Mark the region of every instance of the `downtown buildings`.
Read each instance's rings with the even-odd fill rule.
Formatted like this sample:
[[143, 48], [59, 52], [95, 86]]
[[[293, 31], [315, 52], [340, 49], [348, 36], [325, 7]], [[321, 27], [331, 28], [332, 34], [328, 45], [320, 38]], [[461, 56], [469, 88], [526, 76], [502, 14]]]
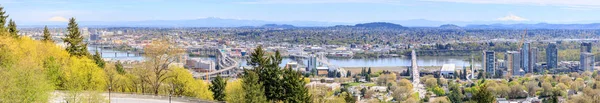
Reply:
[[512, 76], [522, 76], [524, 75], [521, 64], [521, 53], [517, 51], [507, 51], [506, 56], [505, 54], [507, 61], [506, 63], [507, 67], [507, 71], [512, 71]]
[[588, 71], [593, 72], [594, 70], [594, 54], [592, 54], [592, 44], [590, 43], [581, 43], [580, 52], [580, 63], [579, 70], [582, 71]]
[[546, 49], [546, 53], [547, 67], [548, 70], [554, 69], [558, 67], [557, 65], [558, 63], [558, 49], [556, 43], [549, 43]]
[[486, 77], [490, 78], [489, 77], [495, 76], [496, 60], [495, 56], [495, 52], [493, 51], [483, 51], [483, 57], [482, 55], [483, 59], [482, 57], [483, 69], [485, 70], [486, 76]]

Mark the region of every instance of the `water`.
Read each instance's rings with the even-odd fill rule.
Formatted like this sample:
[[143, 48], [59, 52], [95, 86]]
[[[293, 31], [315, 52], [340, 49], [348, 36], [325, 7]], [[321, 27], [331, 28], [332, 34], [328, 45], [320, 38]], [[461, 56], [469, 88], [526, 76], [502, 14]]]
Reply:
[[[388, 58], [366, 59], [349, 59], [333, 58], [329, 58], [329, 62], [336, 65], [340, 67], [379, 67], [402, 66], [410, 66], [411, 61], [410, 58]], [[417, 58], [417, 62], [419, 66], [441, 66], [444, 64], [454, 64], [457, 66], [469, 66], [469, 61], [466, 61], [467, 56], [422, 56]], [[127, 53], [118, 51], [108, 50], [101, 50], [103, 55], [102, 56], [103, 58], [107, 58], [111, 60], [122, 60], [120, 61], [129, 60], [143, 60], [144, 58], [140, 56], [134, 56], [133, 54], [129, 54], [129, 57], [127, 57]], [[286, 66], [284, 64], [294, 60], [287, 58], [283, 58], [281, 66]], [[208, 60], [215, 60], [215, 57], [189, 57], [192, 58], [198, 58]], [[240, 62], [241, 66], [246, 66], [246, 59], [241, 59]], [[92, 52], [97, 48], [89, 48]], [[304, 64], [308, 64], [307, 63], [306, 59], [303, 60]], [[480, 65], [477, 61], [474, 65]], [[115, 56], [115, 51], [116, 53], [116, 59]]]

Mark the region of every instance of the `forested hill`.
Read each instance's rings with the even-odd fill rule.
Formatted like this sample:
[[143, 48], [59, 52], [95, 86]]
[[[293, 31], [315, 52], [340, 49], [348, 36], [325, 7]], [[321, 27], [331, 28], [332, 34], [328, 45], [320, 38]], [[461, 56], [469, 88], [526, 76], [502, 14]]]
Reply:
[[372, 28], [391, 28], [403, 29], [407, 28], [403, 26], [402, 25], [390, 23], [384, 22], [372, 22], [372, 23], [356, 24], [355, 27], [359, 27]]

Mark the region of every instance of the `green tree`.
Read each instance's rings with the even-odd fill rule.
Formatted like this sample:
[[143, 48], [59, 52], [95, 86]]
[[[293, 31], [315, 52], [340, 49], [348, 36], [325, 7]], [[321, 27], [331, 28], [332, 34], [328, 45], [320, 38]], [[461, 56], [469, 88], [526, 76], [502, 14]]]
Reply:
[[291, 103], [303, 103], [308, 102], [311, 100], [311, 96], [310, 96], [307, 88], [305, 88], [306, 83], [304, 80], [304, 76], [303, 78], [300, 72], [295, 71], [290, 68], [286, 69], [284, 69], [283, 82], [283, 86], [285, 95], [284, 102]]
[[355, 103], [356, 101], [356, 100], [353, 96], [353, 95], [347, 92], [343, 92], [342, 95], [343, 95], [346, 102], [347, 103]]
[[120, 74], [125, 74], [126, 72], [124, 69], [124, 68], [121, 62], [119, 61], [117, 61], [115, 65], [115, 67], [116, 71]]
[[83, 37], [80, 32], [79, 29], [78, 25], [75, 20], [75, 18], [70, 18], [70, 20], [67, 28], [68, 32], [68, 33], [64, 39], [63, 37], [63, 41], [67, 44], [66, 50], [70, 53], [71, 56], [88, 56], [89, 54], [89, 52], [87, 50], [87, 44], [83, 42]]
[[11, 37], [15, 38], [19, 38], [18, 32], [19, 32], [17, 28], [17, 26], [15, 22], [15, 20], [14, 22], [11, 18], [10, 21], [8, 25], [8, 31]]
[[367, 74], [371, 74], [372, 73], [371, 68], [372, 67], [369, 67], [367, 73]]
[[262, 86], [262, 84], [259, 80], [258, 74], [257, 74], [253, 71], [249, 70], [245, 70], [244, 73], [244, 75], [242, 77], [243, 81], [242, 79], [243, 84], [242, 87], [245, 92], [244, 97], [246, 103], [266, 103], [268, 102], [266, 97], [265, 96], [264, 90]]
[[210, 87], [210, 89], [213, 93], [213, 98], [218, 101], [225, 101], [225, 93], [224, 93], [225, 91], [226, 81], [218, 75], [217, 76], [211, 83], [213, 84]]
[[366, 74], [365, 79], [366, 82], [370, 82], [371, 80], [371, 78], [369, 74]]
[[0, 7], [0, 29], [2, 29], [6, 30], [6, 27], [5, 26], [7, 22], [7, 20], [6, 20], [9, 16], [9, 14], [8, 16], [4, 10], [4, 7]]
[[43, 36], [42, 41], [51, 42], [53, 42], [51, 34], [49, 31], [47, 26], [45, 26], [43, 32]]
[[350, 77], [351, 75], [351, 71], [347, 71], [346, 73], [346, 77]]
[[485, 84], [481, 84], [483, 85], [480, 85], [477, 92], [475, 92], [472, 98], [472, 100], [478, 103], [491, 103], [495, 102], [495, 98], [496, 99], [492, 93], [488, 90], [488, 86]]
[[100, 68], [104, 68], [106, 63], [105, 62], [102, 58], [100, 53], [96, 50], [95, 53], [92, 58], [95, 62]]
[[450, 86], [450, 94], [448, 95], [448, 99], [453, 103], [460, 103], [464, 102], [462, 100], [463, 96], [461, 91], [460, 90], [460, 89], [457, 84], [452, 83]]

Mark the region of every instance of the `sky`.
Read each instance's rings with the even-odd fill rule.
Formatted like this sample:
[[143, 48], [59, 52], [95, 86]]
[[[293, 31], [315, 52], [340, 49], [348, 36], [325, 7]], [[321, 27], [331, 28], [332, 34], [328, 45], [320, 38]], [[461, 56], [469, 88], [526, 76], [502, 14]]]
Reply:
[[600, 21], [600, 1], [596, 0], [0, 0], [1, 7], [17, 22], [45, 22], [49, 21], [60, 22], [66, 22], [68, 17], [76, 17], [78, 21], [134, 21], [157, 20], [186, 20], [213, 17], [231, 19], [277, 21], [310, 21], [333, 22], [370, 22], [396, 20], [402, 20], [423, 19], [437, 21], [530, 21], [554, 23], [593, 22]]

